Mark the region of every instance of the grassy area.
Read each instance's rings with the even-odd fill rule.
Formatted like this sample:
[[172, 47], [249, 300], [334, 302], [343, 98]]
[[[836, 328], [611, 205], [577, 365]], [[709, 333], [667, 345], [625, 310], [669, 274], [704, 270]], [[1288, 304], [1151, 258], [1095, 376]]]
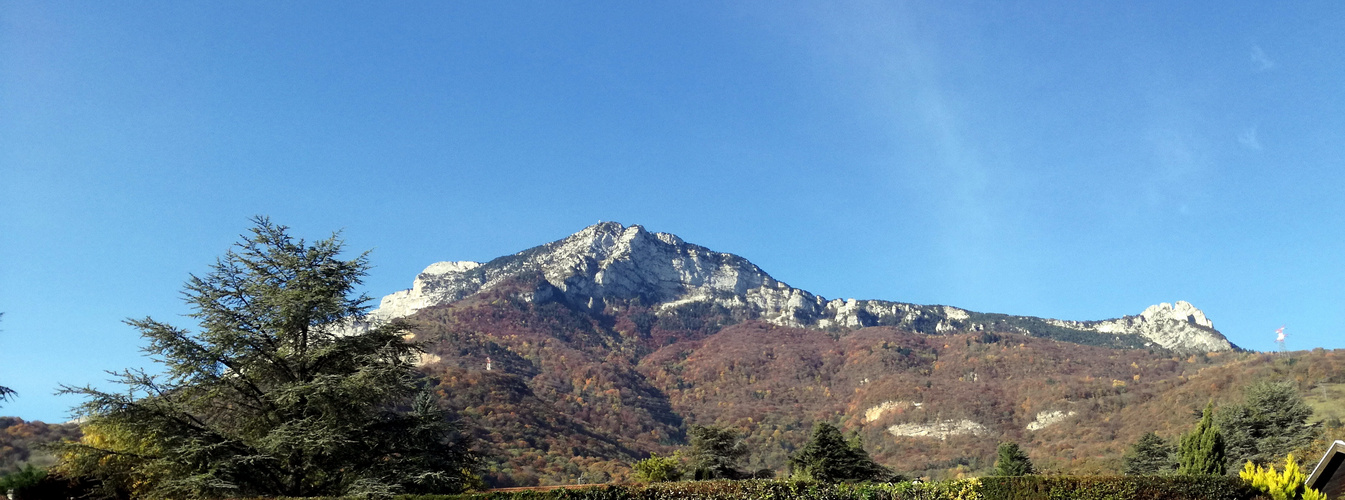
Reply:
[[1333, 418], [1345, 421], [1345, 383], [1320, 383], [1312, 388], [1304, 397], [1305, 402], [1313, 408], [1314, 412], [1312, 420], [1316, 422], [1328, 420]]

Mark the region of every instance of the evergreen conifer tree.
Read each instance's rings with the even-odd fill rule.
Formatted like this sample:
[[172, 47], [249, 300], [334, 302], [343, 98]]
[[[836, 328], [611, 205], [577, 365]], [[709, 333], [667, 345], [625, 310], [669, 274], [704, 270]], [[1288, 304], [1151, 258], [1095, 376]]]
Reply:
[[1021, 449], [1017, 443], [1011, 442], [1003, 442], [998, 445], [997, 454], [998, 456], [995, 465], [995, 476], [1021, 476], [1034, 474], [1035, 470], [1030, 460], [1025, 452]]
[[1234, 468], [1247, 461], [1263, 466], [1275, 463], [1288, 453], [1308, 447], [1319, 433], [1318, 425], [1309, 424], [1313, 411], [1298, 392], [1297, 388], [1290, 382], [1277, 382], [1262, 380], [1247, 386], [1244, 391], [1244, 402], [1221, 409], [1214, 417], [1224, 436], [1226, 446], [1227, 464]]
[[164, 368], [158, 377], [137, 369], [118, 373], [125, 392], [106, 392], [89, 387], [64, 389], [90, 398], [78, 410], [84, 420], [84, 440], [61, 448], [60, 473], [98, 479], [108, 491], [151, 498], [376, 495], [461, 491], [473, 480], [474, 458], [430, 393], [417, 391], [420, 376], [412, 365], [421, 347], [405, 340], [397, 324], [356, 332], [348, 326], [364, 314], [367, 297], [352, 294], [369, 267], [365, 254], [348, 261], [339, 258], [343, 245], [336, 235], [309, 245], [288, 235], [286, 228], [259, 217], [253, 230], [203, 276], [192, 276], [183, 292], [201, 326], [197, 334], [149, 318], [127, 321], [149, 341], [145, 351]]
[[1186, 475], [1222, 475], [1226, 472], [1225, 451], [1225, 444], [1220, 429], [1213, 421], [1213, 406], [1211, 401], [1204, 410], [1201, 419], [1195, 429], [1181, 438], [1178, 453], [1179, 468], [1178, 473]]
[[810, 441], [790, 458], [791, 465], [797, 475], [815, 480], [831, 482], [842, 481], [856, 481], [889, 480], [893, 475], [890, 470], [875, 462], [863, 448], [863, 442], [856, 433], [847, 441], [837, 427], [825, 422], [820, 422], [815, 425]]
[[1127, 475], [1151, 475], [1174, 469], [1175, 464], [1173, 457], [1176, 448], [1152, 432], [1148, 432], [1140, 437], [1123, 456], [1123, 472]]
[[688, 457], [694, 478], [698, 480], [709, 479], [739, 479], [747, 475], [737, 467], [738, 462], [747, 455], [748, 449], [740, 440], [740, 432], [731, 429], [709, 426], [692, 425], [689, 430], [691, 447]]

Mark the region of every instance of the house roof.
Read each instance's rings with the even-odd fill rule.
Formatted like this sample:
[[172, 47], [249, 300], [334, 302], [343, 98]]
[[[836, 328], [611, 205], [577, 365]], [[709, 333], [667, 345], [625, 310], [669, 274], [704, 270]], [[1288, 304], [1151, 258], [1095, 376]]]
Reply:
[[1333, 477], [1337, 476], [1345, 462], [1345, 441], [1337, 440], [1330, 446], [1309, 477], [1306, 484], [1313, 489], [1321, 490], [1330, 482]]

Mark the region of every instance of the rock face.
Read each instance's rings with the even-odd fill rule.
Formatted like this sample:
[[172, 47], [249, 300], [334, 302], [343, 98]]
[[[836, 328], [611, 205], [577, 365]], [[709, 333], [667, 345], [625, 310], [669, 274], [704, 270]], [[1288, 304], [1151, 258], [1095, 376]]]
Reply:
[[1043, 411], [1038, 413], [1034, 421], [1027, 424], [1025, 429], [1029, 431], [1036, 431], [1050, 426], [1060, 422], [1076, 414], [1076, 411], [1064, 411], [1056, 410], [1054, 411]]
[[884, 413], [895, 410], [898, 411], [903, 411], [914, 408], [918, 409], [922, 407], [923, 403], [907, 401], [885, 401], [866, 410], [865, 415], [864, 422], [867, 423], [875, 421], [882, 417]]
[[969, 435], [978, 436], [989, 433], [989, 429], [983, 425], [967, 419], [960, 420], [942, 420], [929, 423], [910, 423], [893, 425], [887, 428], [888, 433], [897, 437], [927, 437], [947, 440], [950, 436]]
[[1233, 347], [1225, 338], [1214, 329], [1213, 324], [1201, 311], [1186, 301], [1177, 301], [1175, 305], [1164, 303], [1150, 306], [1138, 315], [1093, 322], [1074, 322], [1051, 320], [1056, 324], [1090, 330], [1105, 334], [1125, 334], [1136, 333], [1163, 347], [1174, 350], [1188, 352], [1208, 352], [1229, 350]]
[[664, 313], [696, 302], [718, 305], [748, 317], [783, 326], [817, 328], [852, 328], [883, 325], [932, 334], [959, 331], [1005, 331], [1113, 347], [1157, 346], [1180, 352], [1224, 351], [1234, 348], [1199, 310], [1185, 302], [1151, 306], [1139, 315], [1100, 321], [1069, 321], [973, 312], [943, 305], [920, 305], [879, 300], [829, 299], [781, 283], [742, 257], [687, 243], [673, 234], [648, 232], [642, 226], [605, 222], [590, 226], [564, 239], [486, 262], [442, 262], [431, 265], [416, 277], [412, 288], [385, 296], [378, 309], [370, 313], [368, 320], [375, 323], [409, 315], [425, 307], [453, 302], [520, 276], [541, 276], [541, 284], [524, 296], [524, 300], [560, 300], [597, 311], [609, 304], [637, 301]]

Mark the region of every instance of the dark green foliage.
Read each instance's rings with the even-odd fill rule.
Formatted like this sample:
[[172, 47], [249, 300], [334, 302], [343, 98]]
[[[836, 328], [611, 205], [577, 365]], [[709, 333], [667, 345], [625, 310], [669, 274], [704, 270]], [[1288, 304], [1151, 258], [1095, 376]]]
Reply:
[[815, 424], [810, 441], [791, 458], [790, 463], [796, 475], [814, 480], [826, 482], [886, 480], [892, 476], [891, 471], [873, 461], [863, 447], [862, 441], [856, 433], [848, 443], [837, 427], [825, 422], [820, 422]]
[[1236, 478], [1221, 476], [1146, 476], [1120, 477], [1025, 476], [1021, 477], [989, 477], [981, 479], [979, 492], [984, 500], [1201, 500], [1247, 500], [1259, 498], [1259, 493], [1244, 482]]
[[1176, 464], [1174, 457], [1176, 450], [1174, 446], [1152, 432], [1143, 435], [1134, 443], [1123, 457], [1123, 472], [1127, 475], [1152, 475], [1157, 474], [1175, 469]]
[[0, 492], [12, 492], [11, 500], [65, 500], [81, 498], [99, 498], [91, 484], [76, 480], [71, 480], [52, 474], [43, 474], [39, 476], [30, 476], [7, 487], [0, 487]]
[[1243, 403], [1222, 408], [1216, 415], [1216, 421], [1223, 434], [1226, 445], [1227, 463], [1234, 469], [1239, 469], [1247, 460], [1259, 465], [1268, 465], [1280, 461], [1287, 454], [1310, 445], [1317, 434], [1317, 428], [1307, 423], [1313, 412], [1291, 383], [1261, 380], [1245, 388]]
[[1035, 471], [1033, 466], [1026, 453], [1015, 442], [1003, 442], [999, 444], [997, 451], [997, 459], [995, 465], [995, 476], [1021, 476], [1033, 474]]
[[747, 456], [748, 450], [745, 444], [740, 441], [741, 433], [735, 430], [711, 426], [692, 425], [689, 431], [690, 449], [687, 455], [689, 466], [694, 472], [694, 479], [700, 480], [713, 479], [741, 479], [746, 474], [738, 468], [738, 463]]
[[163, 366], [163, 377], [132, 369], [119, 373], [125, 392], [104, 392], [90, 387], [65, 389], [90, 398], [78, 410], [84, 418], [84, 440], [62, 446], [61, 471], [75, 477], [92, 477], [102, 481], [108, 493], [118, 492], [153, 498], [178, 497], [303, 496], [462, 491], [470, 482], [474, 460], [433, 397], [417, 388], [421, 380], [412, 363], [421, 349], [403, 339], [399, 324], [357, 332], [343, 330], [364, 312], [367, 297], [352, 294], [369, 267], [366, 256], [341, 261], [342, 242], [335, 236], [309, 245], [288, 235], [285, 228], [258, 217], [253, 233], [220, 259], [204, 277], [192, 276], [183, 292], [202, 328], [198, 334], [147, 318], [128, 321], [149, 341], [145, 351]]
[[666, 310], [657, 317], [657, 325], [664, 330], [681, 330], [702, 332], [703, 336], [712, 334], [727, 326], [739, 323], [748, 318], [743, 316], [716, 303], [705, 301], [698, 301], [685, 304]]
[[1179, 474], [1190, 475], [1222, 475], [1226, 472], [1225, 455], [1225, 444], [1220, 429], [1212, 420], [1213, 406], [1211, 401], [1202, 412], [1202, 417], [1195, 429], [1181, 438], [1178, 452]]
[[639, 486], [610, 486], [542, 491], [477, 493], [452, 496], [435, 496], [403, 497], [407, 500], [750, 500], [760, 499], [781, 500], [1251, 500], [1259, 498], [1257, 492], [1236, 478], [1207, 476], [1115, 477], [1024, 476], [916, 483], [823, 483], [807, 481], [763, 481], [759, 480], [662, 483]]
[[44, 479], [47, 475], [47, 470], [28, 464], [22, 468], [15, 472], [0, 477], [0, 493], [11, 490], [22, 490], [36, 485]]
[[[1137, 334], [1104, 334], [1093, 331], [1066, 327], [1050, 323], [1042, 318], [1009, 315], [994, 313], [985, 313], [969, 312], [969, 319], [951, 323], [956, 327], [971, 325], [979, 325], [983, 331], [1004, 332], [1025, 332], [1030, 336], [1086, 345], [1126, 349], [1145, 349], [1151, 341]], [[915, 330], [923, 333], [938, 334], [938, 330], [932, 327], [927, 330]]]

